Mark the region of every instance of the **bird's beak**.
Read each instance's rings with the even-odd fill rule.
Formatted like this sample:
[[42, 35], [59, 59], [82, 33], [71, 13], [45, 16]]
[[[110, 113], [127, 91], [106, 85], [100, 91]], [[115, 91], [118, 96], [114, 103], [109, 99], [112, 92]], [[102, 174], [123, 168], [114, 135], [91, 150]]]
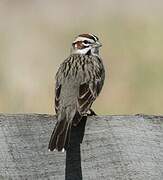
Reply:
[[103, 45], [99, 42], [95, 42], [97, 43], [93, 46], [95, 47], [99, 47], [98, 48], [102, 46]]

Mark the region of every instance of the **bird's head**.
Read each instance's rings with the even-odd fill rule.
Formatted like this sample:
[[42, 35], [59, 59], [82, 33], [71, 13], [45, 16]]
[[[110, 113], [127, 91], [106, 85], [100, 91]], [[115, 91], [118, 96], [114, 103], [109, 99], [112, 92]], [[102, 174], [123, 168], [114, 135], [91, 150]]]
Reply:
[[72, 44], [71, 54], [81, 54], [85, 55], [83, 54], [92, 55], [98, 55], [99, 53], [99, 49], [102, 45], [99, 41], [98, 37], [92, 34], [82, 34], [78, 35], [75, 39]]

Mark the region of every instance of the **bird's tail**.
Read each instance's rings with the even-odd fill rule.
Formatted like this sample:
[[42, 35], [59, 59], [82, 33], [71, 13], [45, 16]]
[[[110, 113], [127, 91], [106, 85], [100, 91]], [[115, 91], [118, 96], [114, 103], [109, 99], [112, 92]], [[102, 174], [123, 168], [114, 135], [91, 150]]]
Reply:
[[59, 151], [61, 151], [65, 149], [65, 145], [67, 140], [68, 137], [69, 139], [69, 137], [71, 126], [72, 125], [67, 123], [69, 122], [60, 121], [59, 123], [58, 121], [52, 133], [49, 144], [49, 147], [48, 147], [50, 151], [53, 151], [55, 149]]
[[82, 117], [76, 109], [77, 108], [70, 107], [68, 108], [63, 108], [61, 113], [58, 116], [58, 120], [52, 133], [49, 144], [49, 150], [52, 151], [55, 149], [59, 151], [61, 151], [68, 148], [68, 147], [70, 140], [71, 129], [72, 125], [75, 126], [77, 126]]
[[66, 115], [65, 113], [64, 117], [62, 113], [62, 118], [59, 118], [59, 119], [56, 124], [51, 136], [48, 148], [49, 148], [50, 151], [53, 151], [55, 149], [59, 151], [61, 151], [65, 149], [65, 144], [66, 144], [68, 140], [69, 142], [71, 127], [71, 123], [72, 125], [71, 121], [67, 121], [66, 119]]

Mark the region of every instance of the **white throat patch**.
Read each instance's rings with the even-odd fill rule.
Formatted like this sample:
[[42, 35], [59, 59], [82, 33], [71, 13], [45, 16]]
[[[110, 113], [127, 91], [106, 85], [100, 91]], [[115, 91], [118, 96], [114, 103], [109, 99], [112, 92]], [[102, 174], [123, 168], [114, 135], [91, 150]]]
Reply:
[[83, 49], [76, 49], [74, 52], [74, 54], [85, 54], [91, 49], [90, 45], [89, 47], [87, 47]]

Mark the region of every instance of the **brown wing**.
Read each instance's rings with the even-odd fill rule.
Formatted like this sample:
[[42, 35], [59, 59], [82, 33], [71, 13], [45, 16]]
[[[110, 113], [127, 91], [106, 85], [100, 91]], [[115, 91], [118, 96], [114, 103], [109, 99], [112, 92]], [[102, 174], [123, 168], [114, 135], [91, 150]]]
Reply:
[[55, 95], [55, 110], [57, 115], [58, 111], [59, 105], [60, 96], [61, 88], [61, 84], [59, 85], [58, 86], [56, 82]]
[[89, 83], [82, 83], [79, 88], [79, 94], [77, 100], [77, 110], [75, 115], [73, 119], [73, 125], [76, 126], [77, 126], [81, 119], [83, 115], [85, 115], [90, 108], [92, 104], [95, 99], [95, 98], [92, 92], [91, 91], [90, 86], [89, 88]]
[[87, 77], [86, 75], [84, 76], [88, 78], [84, 80], [86, 81], [85, 82], [80, 84], [79, 90], [78, 101], [78, 111], [82, 114], [86, 114], [87, 112], [90, 108], [92, 104], [96, 98], [99, 94], [102, 88], [105, 76], [105, 73], [103, 65], [100, 59], [96, 57], [97, 58], [91, 57], [94, 58], [94, 59], [90, 61], [89, 62], [85, 68], [85, 72], [87, 73]]
[[78, 105], [78, 109], [81, 114], [83, 114], [87, 113], [87, 112], [90, 108], [92, 104], [96, 97], [95, 96], [93, 93], [93, 92], [90, 87], [89, 83], [84, 83], [80, 85], [79, 90]]

